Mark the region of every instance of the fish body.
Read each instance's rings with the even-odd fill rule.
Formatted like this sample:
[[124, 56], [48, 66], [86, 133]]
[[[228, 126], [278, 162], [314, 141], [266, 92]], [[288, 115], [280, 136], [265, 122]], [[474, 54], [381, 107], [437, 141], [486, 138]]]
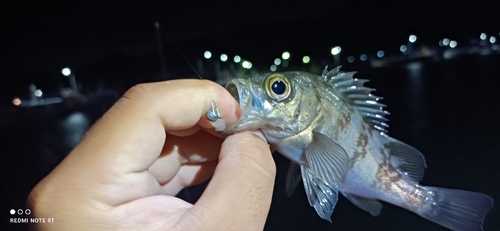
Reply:
[[481, 193], [452, 189], [424, 186], [417, 183], [422, 179], [426, 165], [423, 155], [416, 149], [402, 142], [388, 136], [385, 106], [379, 102], [381, 98], [370, 93], [374, 90], [364, 86], [365, 80], [353, 78], [354, 72], [344, 73], [337, 68], [330, 71], [326, 69], [321, 76], [303, 72], [274, 73], [267, 75], [259, 75], [246, 79], [232, 79], [225, 88], [239, 101], [243, 111], [241, 118], [235, 123], [228, 126], [224, 133], [229, 134], [242, 131], [260, 129], [270, 144], [280, 153], [291, 160], [286, 189], [289, 195], [302, 180], [310, 204], [322, 218], [329, 221], [340, 193], [357, 206], [375, 216], [380, 215], [383, 201], [405, 208], [425, 218], [454, 230], [481, 230], [484, 218], [493, 205], [493, 198]]

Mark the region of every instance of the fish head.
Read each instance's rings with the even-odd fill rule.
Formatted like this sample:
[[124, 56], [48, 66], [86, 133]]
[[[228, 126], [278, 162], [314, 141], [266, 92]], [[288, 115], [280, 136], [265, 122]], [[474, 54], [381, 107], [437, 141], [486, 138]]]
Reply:
[[245, 131], [260, 129], [271, 145], [276, 144], [283, 141], [283, 139], [295, 136], [308, 129], [319, 114], [321, 109], [321, 97], [313, 83], [314, 79], [320, 77], [312, 74], [300, 72], [286, 72], [282, 73], [273, 73], [265, 75], [258, 75], [248, 78], [239, 78], [230, 80], [225, 87], [239, 103], [242, 110], [242, 114], [238, 121], [228, 126], [224, 133], [229, 134]]

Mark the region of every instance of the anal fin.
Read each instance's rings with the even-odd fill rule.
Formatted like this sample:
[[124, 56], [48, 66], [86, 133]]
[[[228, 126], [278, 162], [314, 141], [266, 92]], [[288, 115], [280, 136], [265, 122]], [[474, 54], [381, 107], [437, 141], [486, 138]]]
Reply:
[[378, 216], [380, 213], [383, 206], [383, 204], [377, 200], [372, 199], [368, 199], [345, 193], [347, 194], [343, 194], [345, 197], [355, 205], [360, 208], [369, 213], [373, 216]]

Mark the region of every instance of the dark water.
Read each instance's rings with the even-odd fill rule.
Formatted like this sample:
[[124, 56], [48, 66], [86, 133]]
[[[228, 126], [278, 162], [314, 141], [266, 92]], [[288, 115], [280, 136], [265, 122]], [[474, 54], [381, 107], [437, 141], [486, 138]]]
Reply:
[[[496, 208], [488, 216], [485, 223], [485, 230], [500, 230], [500, 141], [500, 104], [500, 57], [489, 56], [487, 57], [469, 57], [439, 62], [416, 62], [392, 67], [375, 69], [367, 68], [359, 70], [357, 77], [371, 79], [367, 85], [378, 89], [376, 93], [383, 97], [391, 113], [389, 135], [405, 142], [417, 148], [425, 155], [428, 168], [421, 184], [478, 191], [494, 197]], [[12, 122], [0, 126], [0, 153], [2, 157], [0, 168], [2, 179], [2, 199], [0, 206], [1, 217], [0, 230], [25, 230], [27, 226], [19, 224], [9, 225], [10, 209], [26, 209], [25, 202], [31, 188], [54, 167], [59, 163], [89, 128], [110, 106], [111, 102], [88, 106], [80, 109], [48, 108], [22, 112], [14, 114], [15, 118], [4, 118]], [[285, 180], [289, 162], [279, 154], [275, 154], [278, 172], [273, 201], [265, 230], [437, 230], [448, 230], [401, 208], [385, 204], [380, 217], [374, 217], [356, 207], [344, 198], [340, 198], [332, 218], [333, 223], [322, 220], [308, 203], [302, 185], [289, 199], [285, 193]], [[193, 189], [179, 195], [191, 201], [195, 201], [199, 190]]]

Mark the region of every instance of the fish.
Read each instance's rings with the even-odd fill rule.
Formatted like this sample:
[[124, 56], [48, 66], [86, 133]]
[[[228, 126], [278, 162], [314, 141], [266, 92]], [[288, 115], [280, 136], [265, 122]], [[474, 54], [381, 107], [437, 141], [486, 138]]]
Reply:
[[375, 90], [364, 85], [369, 80], [354, 78], [355, 72], [343, 72], [339, 67], [329, 70], [327, 66], [321, 75], [304, 72], [275, 72], [268, 74], [260, 74], [247, 78], [232, 79], [226, 84], [226, 88], [239, 103], [242, 110], [240, 119], [229, 125], [222, 133], [227, 134], [260, 129], [271, 146], [291, 161], [286, 182], [286, 191], [289, 196], [302, 181], [309, 203], [322, 219], [332, 222], [331, 217], [340, 193], [356, 206], [374, 216], [379, 216], [383, 206], [382, 201], [404, 208], [438, 224], [453, 230], [482, 230], [484, 219], [489, 210], [493, 208], [493, 199], [484, 193], [420, 185], [426, 166], [425, 158], [417, 149], [388, 135], [388, 123], [386, 106], [380, 102], [382, 98], [371, 93]]

